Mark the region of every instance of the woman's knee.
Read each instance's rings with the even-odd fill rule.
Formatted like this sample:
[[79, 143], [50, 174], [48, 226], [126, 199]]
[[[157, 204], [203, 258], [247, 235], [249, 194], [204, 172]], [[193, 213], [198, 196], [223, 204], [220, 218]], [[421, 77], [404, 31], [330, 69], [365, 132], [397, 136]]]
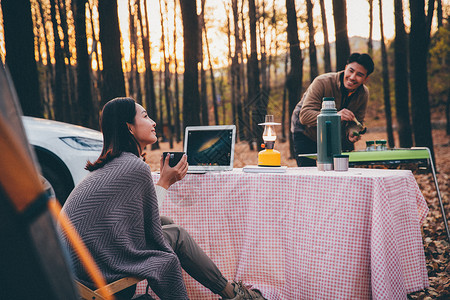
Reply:
[[166, 225], [162, 226], [163, 232], [163, 234], [166, 240], [170, 245], [175, 252], [176, 252], [187, 243], [186, 242], [193, 240], [192, 239], [190, 235], [182, 226], [175, 224], [169, 224], [171, 225]]
[[175, 223], [170, 217], [164, 216], [160, 216], [161, 224], [162, 226], [167, 225], [173, 224]]

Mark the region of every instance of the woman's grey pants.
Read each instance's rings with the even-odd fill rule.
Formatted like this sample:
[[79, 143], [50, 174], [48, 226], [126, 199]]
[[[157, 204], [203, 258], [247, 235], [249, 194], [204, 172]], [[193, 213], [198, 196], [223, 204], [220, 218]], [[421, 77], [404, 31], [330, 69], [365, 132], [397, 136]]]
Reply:
[[172, 248], [179, 259], [182, 267], [189, 275], [216, 294], [220, 293], [225, 287], [227, 283], [227, 279], [223, 275], [211, 259], [207, 256], [196, 242], [184, 228], [176, 224], [168, 217], [161, 216], [161, 219], [163, 235], [168, 243]]

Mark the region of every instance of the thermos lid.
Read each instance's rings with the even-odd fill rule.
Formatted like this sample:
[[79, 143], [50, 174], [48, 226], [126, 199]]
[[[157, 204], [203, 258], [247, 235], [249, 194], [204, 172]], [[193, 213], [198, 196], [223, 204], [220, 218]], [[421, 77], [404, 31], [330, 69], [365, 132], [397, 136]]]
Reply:
[[332, 109], [330, 110], [336, 109], [335, 104], [334, 97], [324, 97], [323, 100], [322, 105], [322, 109], [328, 110]]
[[345, 154], [334, 154], [333, 157], [336, 158], [349, 158], [349, 155]]

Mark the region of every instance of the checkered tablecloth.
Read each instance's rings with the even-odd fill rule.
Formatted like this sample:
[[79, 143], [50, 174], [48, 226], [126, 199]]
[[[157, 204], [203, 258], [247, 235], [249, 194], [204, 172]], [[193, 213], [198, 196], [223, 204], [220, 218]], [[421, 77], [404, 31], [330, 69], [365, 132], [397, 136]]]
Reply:
[[[229, 280], [241, 280], [261, 290], [267, 299], [405, 299], [407, 293], [429, 287], [420, 227], [428, 212], [428, 206], [410, 170], [351, 169], [347, 172], [320, 172], [315, 168], [289, 168], [286, 173], [245, 173], [240, 169], [222, 173], [190, 174], [170, 188], [160, 213], [173, 218], [175, 222], [186, 228]], [[219, 299], [215, 295], [184, 273], [190, 299]], [[138, 284], [138, 292], [145, 291], [145, 281]], [[153, 174], [156, 183], [159, 175]]]

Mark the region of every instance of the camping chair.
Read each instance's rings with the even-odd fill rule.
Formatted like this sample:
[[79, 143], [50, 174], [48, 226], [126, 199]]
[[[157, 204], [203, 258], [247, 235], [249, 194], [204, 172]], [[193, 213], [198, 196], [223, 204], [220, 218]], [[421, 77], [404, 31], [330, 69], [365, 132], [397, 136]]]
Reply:
[[105, 292], [111, 295], [123, 290], [141, 281], [142, 279], [131, 277], [125, 277], [95, 290], [89, 288], [78, 281], [76, 283], [80, 297], [84, 300], [102, 300], [106, 299], [103, 296]]

